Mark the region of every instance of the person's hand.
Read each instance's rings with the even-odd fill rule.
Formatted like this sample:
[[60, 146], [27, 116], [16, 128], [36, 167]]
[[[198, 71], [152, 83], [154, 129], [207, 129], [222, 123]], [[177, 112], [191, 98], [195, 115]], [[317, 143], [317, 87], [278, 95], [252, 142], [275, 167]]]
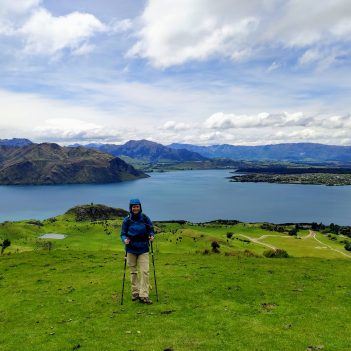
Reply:
[[154, 236], [149, 236], [149, 240], [152, 241], [154, 240]]
[[130, 242], [130, 239], [128, 238], [127, 237], [124, 241], [124, 242], [127, 246]]

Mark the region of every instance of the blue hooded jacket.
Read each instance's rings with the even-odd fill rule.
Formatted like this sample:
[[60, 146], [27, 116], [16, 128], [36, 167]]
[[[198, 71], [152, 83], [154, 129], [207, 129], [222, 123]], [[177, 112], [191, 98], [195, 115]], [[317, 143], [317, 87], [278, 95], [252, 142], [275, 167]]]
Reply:
[[[130, 243], [126, 245], [127, 252], [135, 254], [140, 254], [145, 253], [149, 251], [149, 244], [148, 246], [149, 236], [155, 236], [153, 224], [149, 217], [142, 213], [142, 209], [140, 201], [137, 199], [131, 199], [129, 206], [130, 214], [124, 218], [122, 225], [121, 232], [120, 236], [123, 243], [126, 238], [130, 238]], [[140, 205], [140, 212], [135, 216], [132, 211], [132, 206], [137, 204]]]

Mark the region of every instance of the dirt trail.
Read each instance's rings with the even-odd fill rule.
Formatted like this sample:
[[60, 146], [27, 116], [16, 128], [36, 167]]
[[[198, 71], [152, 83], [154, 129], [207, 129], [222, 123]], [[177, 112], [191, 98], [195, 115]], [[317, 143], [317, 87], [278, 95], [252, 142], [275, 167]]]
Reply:
[[349, 258], [351, 258], [351, 255], [341, 251], [332, 247], [327, 244], [326, 244], [321, 241], [316, 237], [317, 233], [311, 230], [308, 236], [304, 238], [310, 237], [314, 239], [318, 242], [324, 246], [328, 247], [328, 248], [341, 254]]
[[249, 237], [245, 235], [241, 234], [238, 234], [253, 242], [257, 244], [265, 246], [274, 250], [278, 249], [272, 245], [260, 242], [259, 240], [260, 238], [257, 239]]
[[258, 240], [265, 239], [263, 238], [270, 237], [279, 237], [286, 238], [290, 239], [294, 237], [293, 236], [281, 235], [263, 235], [256, 240]]
[[315, 238], [316, 234], [316, 233], [311, 230], [309, 230], [309, 234], [302, 238], [302, 239]]
[[[238, 234], [241, 236], [255, 243], [272, 249], [275, 250], [278, 248], [274, 246], [263, 242], [260, 242], [260, 240], [265, 238], [268, 237], [277, 237], [292, 238], [292, 236], [278, 235], [263, 235], [258, 238], [253, 238], [243, 234]], [[309, 230], [309, 234], [302, 238], [303, 240], [308, 239], [310, 238], [315, 240], [323, 246], [341, 254], [346, 257], [351, 258], [351, 255], [340, 250], [334, 248], [329, 245], [324, 243], [317, 238], [317, 233], [311, 230]]]

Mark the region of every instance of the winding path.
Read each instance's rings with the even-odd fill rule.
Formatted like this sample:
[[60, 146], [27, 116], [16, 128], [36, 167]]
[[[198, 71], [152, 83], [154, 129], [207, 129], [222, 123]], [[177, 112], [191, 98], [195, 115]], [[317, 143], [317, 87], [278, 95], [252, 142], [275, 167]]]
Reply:
[[259, 240], [260, 238], [257, 239], [249, 237], [245, 235], [241, 234], [238, 234], [243, 237], [244, 237], [257, 244], [259, 244], [265, 246], [274, 250], [278, 249], [272, 245], [264, 243], [259, 242]]
[[[243, 234], [238, 234], [241, 236], [257, 244], [270, 248], [277, 251], [277, 247], [274, 246], [266, 243], [260, 242], [260, 240], [265, 238], [268, 237], [278, 237], [289, 238], [293, 238], [292, 236], [280, 235], [263, 235], [256, 239], [245, 235]], [[303, 240], [308, 239], [310, 238], [315, 240], [319, 243], [328, 248], [345, 256], [351, 259], [351, 255], [334, 248], [329, 245], [324, 243], [317, 238], [317, 234], [315, 231], [309, 230], [309, 234], [302, 238]]]
[[351, 258], [351, 255], [341, 251], [332, 247], [327, 244], [324, 243], [318, 239], [317, 238], [317, 233], [311, 230], [310, 231], [309, 235], [304, 238], [311, 237], [321, 244], [328, 247], [328, 248], [341, 254], [349, 258]]

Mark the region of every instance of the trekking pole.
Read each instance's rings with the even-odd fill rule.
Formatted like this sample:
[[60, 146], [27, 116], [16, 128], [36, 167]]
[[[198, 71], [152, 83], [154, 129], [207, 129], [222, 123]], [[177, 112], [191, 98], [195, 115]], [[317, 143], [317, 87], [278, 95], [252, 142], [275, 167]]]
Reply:
[[154, 260], [153, 242], [151, 241], [150, 243], [151, 247], [152, 259], [154, 272], [154, 276], [155, 288], [157, 301], [159, 301], [158, 297], [158, 293], [156, 279], [155, 265]]
[[127, 254], [127, 249], [125, 249], [124, 264], [124, 272], [122, 286], [122, 292], [121, 301], [121, 305], [123, 305], [123, 301], [124, 289], [125, 280], [126, 270]]

